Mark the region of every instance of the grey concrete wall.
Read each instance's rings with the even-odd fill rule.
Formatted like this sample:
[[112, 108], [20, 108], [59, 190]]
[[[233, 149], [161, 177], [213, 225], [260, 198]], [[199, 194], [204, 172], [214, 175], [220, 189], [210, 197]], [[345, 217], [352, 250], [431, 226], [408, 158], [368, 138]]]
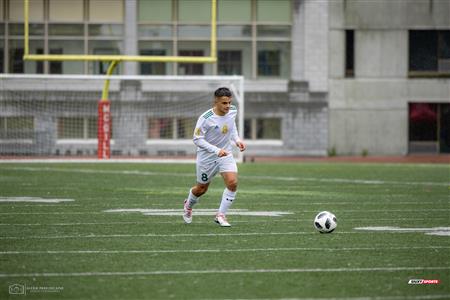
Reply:
[[406, 78], [408, 71], [408, 32], [404, 30], [359, 30], [355, 32], [355, 77], [360, 78]]
[[[329, 105], [329, 148], [335, 150], [339, 154], [354, 154], [359, 155], [366, 151], [370, 154], [404, 155], [408, 153], [408, 102], [417, 102], [450, 103], [450, 79], [408, 79], [408, 29], [450, 29], [450, 1], [440, 0], [427, 1], [415, 0], [398, 0], [394, 1], [384, 0], [371, 1], [355, 0], [335, 0], [329, 2], [330, 25], [329, 32], [329, 78], [330, 82]], [[345, 29], [355, 29], [355, 78], [345, 78]]]
[[365, 150], [370, 154], [403, 155], [408, 153], [408, 102], [450, 103], [450, 79], [396, 79], [384, 78], [382, 79], [360, 79], [346, 80], [338, 79], [330, 81], [329, 142], [330, 149], [334, 148], [338, 154], [360, 154]]

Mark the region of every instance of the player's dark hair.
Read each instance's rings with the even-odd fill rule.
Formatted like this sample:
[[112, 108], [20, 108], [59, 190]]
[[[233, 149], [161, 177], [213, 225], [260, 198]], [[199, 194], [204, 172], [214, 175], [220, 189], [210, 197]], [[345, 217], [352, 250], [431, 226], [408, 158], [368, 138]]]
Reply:
[[222, 87], [218, 88], [214, 93], [214, 96], [217, 97], [232, 97], [232, 93], [231, 92], [228, 88], [224, 87]]

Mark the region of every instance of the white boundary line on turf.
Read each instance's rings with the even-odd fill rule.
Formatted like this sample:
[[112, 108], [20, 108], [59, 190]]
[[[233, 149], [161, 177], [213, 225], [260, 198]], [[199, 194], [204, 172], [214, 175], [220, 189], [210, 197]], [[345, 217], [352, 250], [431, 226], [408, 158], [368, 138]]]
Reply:
[[71, 158], [65, 158], [61, 159], [14, 159], [0, 160], [0, 164], [17, 163], [21, 164], [32, 163], [43, 163], [41, 164], [50, 163], [62, 163], [60, 164], [69, 163], [94, 163], [98, 164], [119, 163], [127, 163], [131, 164], [136, 163], [152, 163], [165, 164], [163, 163], [174, 164], [178, 163], [181, 164], [193, 164], [196, 162], [196, 158], [188, 159], [142, 159], [132, 158], [134, 159], [122, 159], [112, 158], [104, 160], [100, 159], [91, 159], [87, 158], [83, 159]]
[[8, 203], [2, 203], [0, 206], [0, 208], [6, 207], [11, 208], [33, 207], [46, 207], [50, 208], [61, 207], [80, 207], [83, 205], [77, 204], [55, 204], [51, 203], [45, 204], [26, 204]]
[[[0, 223], [0, 226], [68, 226], [97, 225], [141, 225], [146, 224], [148, 225], [158, 223], [162, 223], [160, 222], [76, 222], [72, 223], [20, 223]], [[163, 223], [169, 223], [173, 224], [173, 222], [168, 221]]]
[[78, 215], [83, 214], [81, 215], [100, 214], [106, 214], [103, 212], [97, 212], [88, 211], [84, 212], [0, 212], [0, 215]]
[[49, 204], [65, 202], [71, 202], [75, 201], [74, 199], [58, 198], [51, 198], [31, 197], [25, 197], [21, 196], [23, 197], [0, 197], [0, 203], [49, 203]]
[[[84, 212], [0, 212], [0, 215], [76, 215], [81, 214], [85, 215], [96, 214], [109, 214], [106, 212], [97, 212], [88, 211]], [[342, 211], [346, 213], [351, 212], [414, 212], [418, 213], [427, 212], [450, 211], [450, 209], [423, 209], [417, 208], [419, 209], [379, 209], [381, 210], [373, 209], [349, 210]], [[303, 210], [301, 211], [291, 211], [291, 213], [317, 213], [319, 210]], [[181, 214], [167, 215], [160, 215], [162, 216], [171, 217], [177, 216], [181, 216]], [[340, 210], [335, 210], [335, 212], [343, 212]], [[119, 212], [122, 213], [131, 213], [129, 212]], [[155, 216], [157, 215], [152, 215]]]
[[[62, 223], [0, 223], [0, 226], [69, 226], [102, 225], [141, 225], [164, 224], [174, 224], [174, 221], [147, 221], [145, 222], [84, 222]], [[380, 218], [382, 219], [377, 218], [376, 221], [414, 221], [431, 220], [428, 218]], [[297, 223], [301, 224], [306, 223], [310, 223], [310, 220], [300, 219], [302, 220], [294, 219], [276, 219], [275, 223]], [[233, 223], [241, 223], [250, 224], [267, 223], [266, 219], [262, 220], [233, 220]], [[367, 221], [367, 218], [350, 218], [346, 218], [347, 223], [351, 223], [350, 221]], [[211, 224], [211, 221], [195, 221], [195, 224]], [[433, 217], [433, 219], [448, 220], [448, 217]], [[182, 220], [178, 223], [181, 224]]]
[[419, 249], [429, 249], [433, 250], [446, 249], [450, 249], [450, 246], [428, 246], [408, 247], [387, 247], [383, 248], [365, 247], [341, 248], [313, 248], [307, 247], [285, 248], [260, 248], [238, 249], [190, 249], [182, 250], [184, 249], [150, 250], [52, 250], [38, 251], [40, 250], [32, 251], [0, 251], [0, 255], [37, 255], [48, 254], [52, 255], [57, 254], [148, 254], [146, 253], [154, 254], [161, 253], [159, 254], [174, 253], [212, 253], [235, 252], [266, 252], [312, 251], [330, 252], [353, 251], [383, 251]]
[[[82, 239], [86, 238], [90, 239], [95, 238], [128, 238], [141, 237], [152, 238], [175, 237], [209, 237], [232, 236], [265, 236], [288, 235], [307, 235], [318, 234], [317, 231], [312, 230], [307, 232], [270, 232], [264, 233], [260, 232], [256, 233], [202, 233], [194, 234], [190, 233], [182, 234], [151, 234], [153, 233], [145, 234], [110, 234], [98, 235], [94, 234], [88, 235], [72, 235], [50, 236], [0, 236], [0, 240], [18, 240], [41, 239]], [[367, 232], [361, 231], [335, 231], [332, 235], [351, 234], [367, 234]], [[416, 232], [386, 232], [378, 231], [372, 233], [389, 234], [405, 234], [418, 233]]]
[[[273, 176], [258, 176], [240, 175], [241, 178], [252, 179], [259, 180], [259, 179], [287, 181], [304, 181], [321, 182], [344, 183], [360, 184], [381, 185], [385, 184], [402, 185], [422, 185], [445, 186], [449, 186], [450, 182], [410, 182], [394, 181], [372, 180], [363, 180], [339, 178], [313, 178]], [[113, 171], [89, 169], [70, 169], [52, 168], [46, 167], [42, 168], [22, 167], [11, 167], [9, 168], [4, 168], [5, 170], [28, 171], [36, 171], [40, 172], [44, 171], [57, 172], [82, 173], [91, 174], [101, 174], [124, 175], [154, 176], [190, 177], [194, 177], [194, 173], [181, 173], [159, 172], [137, 171], [129, 171], [125, 170], [119, 171]]]
[[450, 299], [450, 293], [445, 295], [429, 295], [407, 296], [370, 296], [356, 297], [334, 298], [336, 297], [328, 298], [245, 298], [227, 299], [213, 298], [215, 299], [202, 298], [196, 300], [422, 300], [445, 299]]
[[35, 277], [85, 277], [108, 276], [140, 276], [163, 275], [190, 275], [195, 274], [199, 275], [206, 274], [243, 274], [248, 273], [252, 274], [259, 273], [324, 273], [357, 272], [392, 272], [405, 271], [450, 270], [450, 267], [373, 267], [371, 268], [302, 268], [280, 269], [240, 269], [220, 270], [216, 269], [202, 270], [185, 270], [149, 271], [119, 272], [82, 272], [60, 273], [0, 273], [0, 278]]
[[[172, 237], [207, 237], [230, 236], [264, 236], [269, 235], [301, 235], [318, 234], [318, 231], [312, 231], [308, 232], [284, 232], [256, 233], [210, 233], [188, 234], [190, 233], [182, 234], [126, 234], [94, 235], [96, 234], [88, 235], [72, 235], [50, 236], [0, 236], [0, 240], [17, 240], [40, 239], [67, 239], [74, 238], [72, 239], [95, 238], [122, 238], [145, 237], [149, 238]], [[345, 232], [339, 231], [332, 234], [367, 234], [367, 232], [357, 231]]]

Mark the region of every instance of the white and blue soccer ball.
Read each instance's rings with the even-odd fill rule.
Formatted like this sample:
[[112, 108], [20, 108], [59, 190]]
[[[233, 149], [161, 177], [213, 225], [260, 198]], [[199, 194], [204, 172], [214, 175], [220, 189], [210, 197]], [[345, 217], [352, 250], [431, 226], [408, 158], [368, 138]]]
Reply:
[[319, 213], [315, 216], [314, 223], [314, 227], [321, 233], [330, 233], [334, 231], [337, 226], [337, 221], [336, 216], [332, 213], [327, 211], [323, 211]]

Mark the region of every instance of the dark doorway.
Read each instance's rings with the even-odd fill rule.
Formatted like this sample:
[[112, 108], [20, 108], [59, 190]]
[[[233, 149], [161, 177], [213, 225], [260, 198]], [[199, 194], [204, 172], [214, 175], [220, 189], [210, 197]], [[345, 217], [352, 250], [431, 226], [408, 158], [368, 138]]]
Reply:
[[450, 104], [434, 103], [409, 103], [409, 153], [450, 153], [450, 134], [449, 130], [450, 112]]

